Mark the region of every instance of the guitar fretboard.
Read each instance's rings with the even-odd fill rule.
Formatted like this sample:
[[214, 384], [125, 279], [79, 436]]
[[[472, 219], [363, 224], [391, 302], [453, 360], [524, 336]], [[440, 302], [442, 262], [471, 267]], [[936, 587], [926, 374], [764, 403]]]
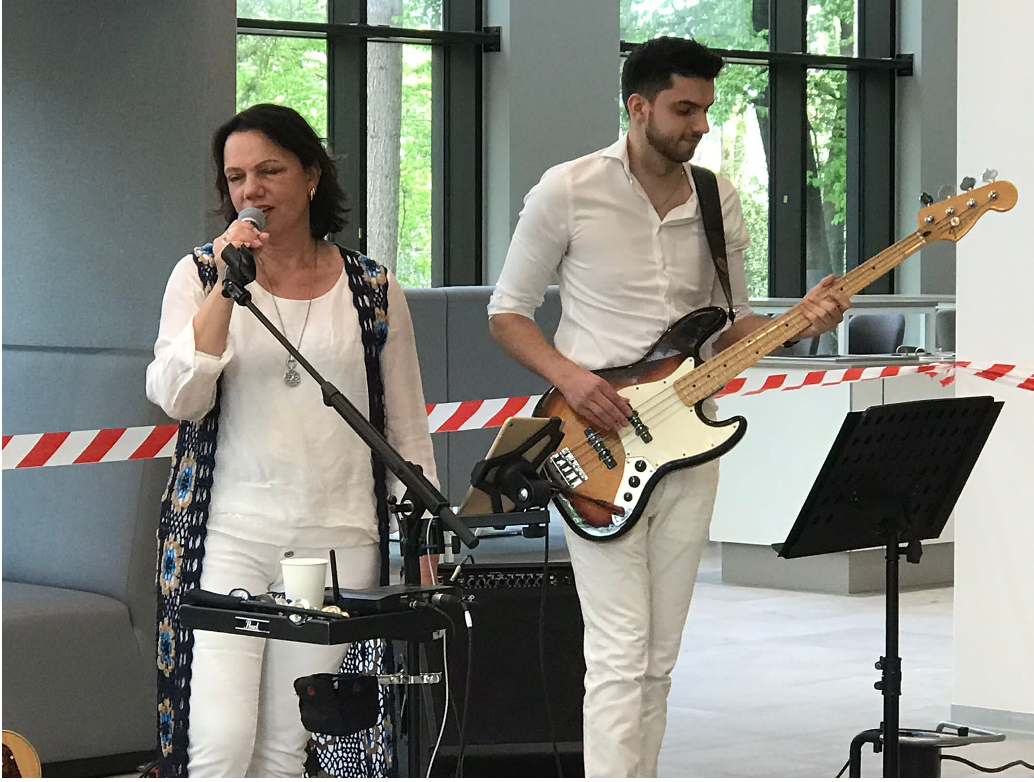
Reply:
[[[788, 341], [793, 339], [809, 327], [810, 323], [799, 303], [763, 327], [736, 342], [711, 359], [703, 363], [675, 382], [673, 387], [680, 399], [688, 406], [694, 405], [723, 388], [728, 382]], [[833, 288], [850, 297], [854, 295], [901, 263], [927, 243], [927, 239], [917, 231], [877, 254], [836, 281]]]

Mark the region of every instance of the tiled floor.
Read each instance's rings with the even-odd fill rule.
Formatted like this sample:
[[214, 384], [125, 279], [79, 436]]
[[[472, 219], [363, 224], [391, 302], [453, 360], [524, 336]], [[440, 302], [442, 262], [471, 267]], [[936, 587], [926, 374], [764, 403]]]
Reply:
[[[718, 548], [710, 547], [701, 568], [669, 700], [669, 724], [660, 759], [660, 775], [666, 777], [777, 777], [832, 778], [847, 761], [850, 740], [860, 731], [879, 726], [883, 701], [873, 685], [880, 675], [872, 667], [884, 648], [884, 596], [844, 597], [721, 585]], [[952, 589], [910, 591], [901, 595], [901, 654], [903, 661], [902, 727], [930, 729], [949, 718], [952, 681]], [[1019, 758], [1034, 763], [1034, 735], [1015, 734], [1002, 743], [975, 745], [948, 751], [986, 766], [998, 766]], [[478, 563], [541, 561], [543, 541], [507, 536], [485, 539], [475, 553]], [[882, 777], [882, 755], [873, 754], [871, 744], [863, 749], [863, 776]], [[942, 762], [943, 777], [980, 777], [987, 776], [958, 762]], [[551, 559], [567, 559], [562, 531], [557, 523], [551, 533]], [[1019, 766], [996, 776], [1034, 778], [1034, 773]]]
[[[884, 599], [882, 595], [843, 597], [722, 585], [717, 547], [711, 547], [702, 564], [669, 700], [669, 725], [659, 761], [662, 777], [833, 777], [847, 761], [850, 740], [862, 730], [878, 727], [882, 714], [882, 697], [872, 686], [879, 676], [873, 665], [884, 649]], [[903, 691], [900, 710], [902, 727], [931, 729], [950, 718], [952, 678], [952, 588], [905, 592], [901, 596], [901, 656], [903, 660]], [[989, 767], [1020, 758], [1034, 763], [1034, 735], [1015, 734], [1003, 743], [976, 745], [948, 751]], [[541, 559], [542, 542], [513, 538], [486, 539], [476, 553], [479, 562]], [[882, 777], [882, 757], [866, 746], [862, 756], [863, 776]], [[943, 761], [942, 777], [980, 777], [985, 775], [961, 763]], [[551, 540], [551, 558], [567, 558], [559, 525], [555, 525]], [[997, 776], [1033, 778], [1034, 773], [1020, 766]]]

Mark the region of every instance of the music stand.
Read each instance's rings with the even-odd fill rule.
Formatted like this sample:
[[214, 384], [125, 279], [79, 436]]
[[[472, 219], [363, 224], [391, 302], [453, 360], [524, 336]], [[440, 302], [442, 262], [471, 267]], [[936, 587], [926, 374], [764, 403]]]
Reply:
[[[849, 413], [785, 542], [773, 546], [783, 559], [879, 547], [886, 549], [886, 650], [875, 667], [883, 673], [876, 686], [884, 697], [884, 719], [881, 727], [884, 747], [883, 777], [899, 777], [899, 702], [901, 690], [901, 659], [898, 652], [899, 612], [898, 565], [902, 553], [908, 562], [918, 563], [922, 553], [921, 541], [938, 538], [968, 478], [1003, 404], [987, 396], [918, 401], [872, 407], [861, 413]], [[859, 735], [851, 745], [851, 777], [860, 776], [860, 750], [863, 737], [879, 747], [880, 730], [871, 730]]]
[[[563, 438], [561, 419], [511, 417], [506, 420], [494, 440], [485, 458], [475, 465], [471, 474], [471, 485], [457, 512], [458, 519], [470, 529], [509, 526], [523, 526], [525, 537], [539, 537], [549, 524], [548, 504], [553, 494], [552, 485], [539, 474], [543, 462], [556, 449]], [[454, 553], [458, 553], [458, 546], [454, 545]]]

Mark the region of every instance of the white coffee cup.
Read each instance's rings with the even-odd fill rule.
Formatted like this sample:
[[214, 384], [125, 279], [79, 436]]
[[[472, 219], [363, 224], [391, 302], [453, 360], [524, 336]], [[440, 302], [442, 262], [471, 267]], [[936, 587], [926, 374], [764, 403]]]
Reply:
[[329, 560], [324, 558], [302, 558], [294, 557], [280, 560], [283, 575], [285, 596], [292, 601], [305, 599], [313, 609], [321, 609], [324, 604], [324, 588], [326, 580]]

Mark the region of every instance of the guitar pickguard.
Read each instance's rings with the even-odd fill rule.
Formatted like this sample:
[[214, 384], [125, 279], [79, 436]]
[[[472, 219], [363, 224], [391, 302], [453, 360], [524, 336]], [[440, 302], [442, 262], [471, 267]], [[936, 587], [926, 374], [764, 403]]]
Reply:
[[564, 440], [546, 462], [546, 472], [556, 485], [565, 487], [556, 497], [555, 502], [568, 524], [580, 536], [595, 540], [621, 536], [635, 525], [659, 480], [669, 472], [710, 461], [731, 449], [745, 433], [746, 421], [741, 416], [719, 423], [705, 417], [702, 404], [687, 404], [677, 395], [673, 384], [693, 369], [699, 360], [700, 347], [724, 325], [727, 316], [720, 308], [710, 307], [695, 311], [679, 320], [655, 344], [643, 360], [631, 365], [602, 370], [597, 373], [629, 400], [637, 415], [619, 432], [598, 433], [570, 407], [557, 389], [551, 389], [536, 406], [535, 416], [557, 416], [563, 421]]

